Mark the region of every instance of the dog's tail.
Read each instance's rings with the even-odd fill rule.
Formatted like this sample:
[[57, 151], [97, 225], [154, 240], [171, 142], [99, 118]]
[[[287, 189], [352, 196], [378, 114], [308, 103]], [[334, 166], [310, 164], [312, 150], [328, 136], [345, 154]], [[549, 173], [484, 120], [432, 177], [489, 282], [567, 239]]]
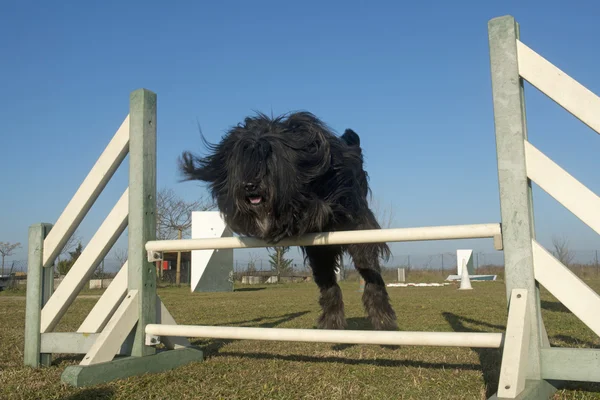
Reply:
[[354, 131], [351, 129], [346, 129], [344, 133], [341, 137], [341, 139], [351, 146], [360, 146], [360, 138], [358, 134]]

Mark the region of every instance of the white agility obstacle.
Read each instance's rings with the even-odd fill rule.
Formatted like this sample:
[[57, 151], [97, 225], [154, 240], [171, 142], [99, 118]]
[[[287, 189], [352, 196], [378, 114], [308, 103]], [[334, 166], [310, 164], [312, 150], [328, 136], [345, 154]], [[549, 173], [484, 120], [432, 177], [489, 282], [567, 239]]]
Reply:
[[462, 276], [463, 274], [463, 268], [466, 267], [468, 275], [475, 275], [475, 270], [473, 260], [473, 250], [469, 249], [457, 249], [457, 275]]
[[475, 270], [473, 256], [473, 250], [469, 249], [457, 249], [457, 274], [451, 274], [445, 279], [448, 281], [460, 281], [461, 288], [466, 289], [471, 289], [471, 281], [496, 281], [496, 275], [489, 275], [475, 274]]
[[[192, 292], [212, 292], [233, 291], [234, 254], [232, 249], [216, 249], [208, 248], [206, 249], [192, 250], [190, 271], [191, 281], [190, 287]], [[233, 235], [218, 211], [194, 211], [191, 215], [191, 233], [192, 239], [230, 237]]]
[[[134, 91], [130, 98], [130, 111], [112, 140], [55, 224], [38, 224], [30, 226], [24, 363], [33, 367], [49, 364], [53, 353], [84, 354], [81, 364], [67, 367], [62, 374], [62, 381], [79, 388], [150, 372], [160, 372], [203, 359], [203, 352], [189, 344], [188, 337], [204, 337], [237, 339], [432, 346], [457, 346], [502, 348], [502, 355], [496, 399], [548, 399], [557, 389], [557, 383], [566, 380], [600, 382], [600, 349], [551, 347], [541, 314], [539, 286], [543, 285], [594, 333], [600, 336], [600, 297], [536, 241], [533, 220], [531, 184], [536, 183], [600, 235], [600, 198], [538, 150], [527, 139], [523, 84], [525, 79], [594, 130], [600, 133], [600, 99], [521, 42], [518, 25], [510, 15], [492, 19], [488, 25], [501, 223], [391, 229], [313, 234], [280, 243], [287, 246], [317, 246], [331, 244], [416, 241], [480, 238], [493, 239], [496, 249], [504, 251], [506, 295], [508, 308], [506, 330], [500, 333], [438, 332], [387, 332], [262, 328], [215, 327], [199, 325], [178, 325], [157, 295], [155, 262], [167, 251], [204, 251], [269, 246], [258, 239], [220, 236], [167, 241], [156, 241], [156, 94], [144, 89]], [[129, 186], [56, 291], [52, 292], [52, 268], [57, 255], [86, 214], [125, 156], [129, 152]], [[128, 226], [128, 260], [77, 332], [53, 332], [56, 326], [98, 264], [123, 231]]]

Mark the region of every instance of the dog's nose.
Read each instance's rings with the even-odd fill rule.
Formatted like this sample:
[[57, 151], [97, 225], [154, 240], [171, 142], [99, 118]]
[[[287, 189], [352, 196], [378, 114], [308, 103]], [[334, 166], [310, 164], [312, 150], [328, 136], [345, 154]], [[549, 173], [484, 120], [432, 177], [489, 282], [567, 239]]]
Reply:
[[253, 183], [246, 183], [245, 186], [246, 191], [252, 191], [256, 190], [256, 185]]

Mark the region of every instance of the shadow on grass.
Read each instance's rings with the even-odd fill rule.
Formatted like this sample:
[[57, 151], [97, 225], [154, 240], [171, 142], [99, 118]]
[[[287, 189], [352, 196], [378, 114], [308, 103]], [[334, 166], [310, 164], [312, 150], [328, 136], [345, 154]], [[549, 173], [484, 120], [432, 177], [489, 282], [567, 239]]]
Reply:
[[[347, 330], [373, 330], [372, 325], [366, 317], [356, 317], [352, 318], [347, 318]], [[354, 344], [346, 344], [342, 343], [340, 344], [336, 344], [332, 346], [332, 350], [340, 351], [357, 346]], [[384, 345], [380, 345], [381, 348], [390, 349], [392, 350], [400, 348], [400, 346]]]
[[65, 400], [90, 400], [113, 399], [115, 396], [115, 391], [111, 388], [96, 388], [92, 389], [85, 389], [81, 390], [74, 394], [70, 396], [62, 398]]
[[[561, 390], [565, 390], [581, 392], [594, 393], [600, 393], [600, 384], [593, 382], [579, 382], [565, 381], [563, 382], [558, 382], [557, 387]], [[583, 398], [582, 396], [578, 398]]]
[[[261, 317], [245, 321], [231, 322], [220, 324], [215, 324], [215, 326], [242, 326], [250, 324], [251, 327], [272, 328], [309, 313], [311, 311], [300, 311], [302, 312], [291, 313], [273, 317]], [[205, 357], [209, 357], [217, 354], [222, 347], [237, 340], [225, 339], [211, 339], [207, 340], [197, 340], [192, 342], [193, 346], [199, 346], [204, 353]], [[265, 321], [257, 324], [256, 323], [261, 321]]]
[[[591, 342], [578, 339], [571, 336], [566, 335], [562, 335], [558, 334], [560, 335], [555, 335], [550, 338], [555, 339], [564, 342], [567, 346], [589, 348], [600, 348], [600, 345]], [[563, 347], [562, 345], [557, 347]]]
[[[484, 381], [486, 388], [486, 399], [497, 393], [502, 355], [501, 349], [481, 348], [470, 348], [478, 355], [480, 363]], [[505, 326], [496, 325], [485, 322], [459, 316], [448, 312], [441, 313], [455, 332], [489, 332], [489, 330], [481, 330], [470, 328], [465, 326], [465, 322], [489, 328], [505, 330]]]
[[68, 363], [68, 365], [80, 363], [83, 359], [85, 355], [85, 354], [70, 354], [66, 355], [62, 355], [58, 356], [54, 355], [52, 358], [51, 366], [57, 366], [64, 362]]
[[263, 287], [259, 287], [257, 288], [236, 288], [235, 287], [234, 292], [250, 292], [263, 290], [267, 289]]
[[449, 369], [476, 370], [481, 368], [477, 365], [466, 363], [439, 363], [407, 360], [385, 359], [380, 358], [374, 359], [356, 359], [343, 357], [327, 356], [323, 357], [302, 355], [284, 355], [268, 353], [255, 353], [233, 352], [219, 352], [218, 357], [231, 357], [250, 358], [260, 360], [279, 360], [299, 362], [326, 363], [337, 363], [349, 365], [369, 365], [387, 367], [405, 367], [426, 368]]
[[549, 311], [558, 312], [571, 313], [571, 311], [561, 303], [552, 301], [541, 300], [541, 308]]

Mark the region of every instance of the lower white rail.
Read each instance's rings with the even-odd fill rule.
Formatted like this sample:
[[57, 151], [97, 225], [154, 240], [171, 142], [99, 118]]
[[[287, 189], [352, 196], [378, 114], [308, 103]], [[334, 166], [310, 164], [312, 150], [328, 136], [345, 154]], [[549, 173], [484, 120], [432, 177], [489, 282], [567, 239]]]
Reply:
[[503, 346], [504, 333], [445, 332], [424, 332], [352, 330], [298, 329], [212, 326], [147, 324], [145, 329], [146, 335], [204, 338], [239, 339], [273, 341], [317, 342], [353, 344], [398, 345], [462, 347], [485, 348], [499, 348]]

